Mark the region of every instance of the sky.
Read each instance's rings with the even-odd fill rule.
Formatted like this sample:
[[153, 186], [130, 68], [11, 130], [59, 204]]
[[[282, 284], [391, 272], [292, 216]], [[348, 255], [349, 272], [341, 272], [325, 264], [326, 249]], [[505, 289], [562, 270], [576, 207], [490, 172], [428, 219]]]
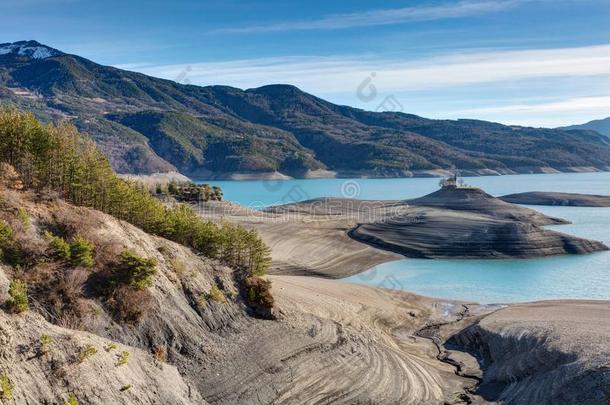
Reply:
[[246, 89], [276, 83], [293, 84], [305, 91], [333, 102], [374, 111], [401, 111], [433, 118], [473, 118], [518, 125], [553, 127], [578, 123], [610, 116], [610, 0], [407, 0], [363, 1], [295, 0], [241, 1], [149, 0], [145, 1], [23, 0], [17, 2], [0, 0], [0, 43], [32, 39], [66, 52], [80, 55], [96, 62], [194, 85], [228, 85]]

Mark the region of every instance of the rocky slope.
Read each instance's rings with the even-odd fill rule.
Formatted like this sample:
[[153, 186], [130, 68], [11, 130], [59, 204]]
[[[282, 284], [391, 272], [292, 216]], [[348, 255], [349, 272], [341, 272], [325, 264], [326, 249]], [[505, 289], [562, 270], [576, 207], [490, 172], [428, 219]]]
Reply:
[[0, 44], [0, 101], [33, 111], [44, 120], [67, 119], [93, 137], [111, 160], [115, 169], [123, 173], [145, 173], [175, 171], [200, 178], [267, 177], [282, 174], [296, 177], [323, 176], [405, 176], [437, 174], [446, 169], [459, 169], [465, 174], [488, 174], [586, 170], [606, 170], [610, 165], [610, 140], [592, 131], [572, 131], [518, 127], [473, 120], [432, 120], [408, 114], [388, 112], [376, 113], [332, 104], [287, 85], [273, 85], [244, 90], [223, 86], [201, 87], [181, 84], [101, 65], [77, 56], [67, 54], [33, 41]]
[[610, 402], [610, 375], [608, 342], [610, 338], [610, 307], [607, 302], [595, 301], [554, 301], [515, 305], [487, 316], [451, 337], [445, 346], [451, 349], [467, 350], [475, 356], [482, 369], [482, 380], [477, 392], [486, 401], [508, 404], [604, 404]]
[[[60, 327], [49, 323], [41, 316], [33, 313], [13, 317], [0, 311], [0, 365], [10, 380], [12, 387], [11, 395], [15, 404], [46, 403], [68, 403], [71, 394], [82, 404], [156, 404], [160, 403], [183, 404], [207, 404], [195, 388], [186, 383], [174, 366], [160, 363], [146, 350], [117, 343], [94, 334]], [[79, 359], [79, 353], [87, 346], [95, 347], [97, 352], [82, 363]], [[0, 295], [4, 301], [8, 288], [8, 281], [1, 272]], [[42, 353], [40, 340], [43, 335], [51, 339], [48, 352]], [[116, 366], [121, 352], [129, 352], [129, 361], [126, 365]], [[113, 345], [113, 349], [109, 351], [102, 349]]]
[[[1, 197], [4, 203], [2, 217], [11, 221], [11, 213], [21, 208], [31, 216], [31, 227], [19, 237], [23, 245], [38, 248], [45, 245], [40, 235], [43, 228], [71, 229], [92, 242], [96, 250], [96, 262], [91, 275], [80, 276], [79, 269], [59, 268], [47, 285], [39, 279], [49, 270], [44, 263], [28, 268], [24, 274], [13, 268], [3, 268], [4, 276], [24, 278], [30, 285], [33, 311], [46, 315], [47, 320], [58, 325], [88, 332], [76, 332], [49, 326], [50, 336], [59, 336], [57, 345], [58, 367], [64, 367], [72, 374], [83, 374], [80, 378], [60, 379], [49, 372], [46, 380], [29, 375], [26, 382], [17, 373], [26, 373], [28, 356], [12, 352], [14, 361], [8, 371], [15, 380], [15, 395], [35, 395], [35, 403], [60, 401], [68, 392], [72, 392], [85, 403], [105, 403], [114, 396], [125, 395], [118, 403], [160, 403], [165, 398], [172, 403], [203, 403], [201, 380], [190, 380], [187, 385], [176, 371], [156, 372], [152, 353], [163, 353], [159, 366], [162, 370], [166, 359], [178, 367], [181, 373], [192, 372], [213, 361], [218, 352], [213, 349], [222, 340], [217, 333], [235, 316], [247, 324], [245, 309], [233, 299], [226, 304], [198, 300], [213, 287], [219, 284], [227, 297], [235, 293], [231, 270], [200, 258], [184, 247], [147, 234], [137, 228], [96, 211], [75, 207], [57, 200], [39, 202], [40, 196], [3, 190]], [[156, 259], [158, 272], [149, 296], [135, 298], [141, 302], [129, 301], [127, 305], [144, 310], [146, 314], [135, 324], [117, 318], [115, 312], [94, 295], [96, 277], [126, 248], [144, 257]], [[34, 336], [33, 340], [11, 339], [18, 349], [25, 343], [35, 346], [36, 335], [49, 324], [31, 314], [32, 323], [21, 320], [22, 314], [5, 317], [7, 332], [15, 334], [19, 325], [25, 329], [18, 334], [25, 336]], [[112, 365], [113, 353], [106, 353], [101, 347], [110, 341], [133, 348], [126, 349], [143, 359], [133, 363], [142, 369], [135, 369], [133, 376]], [[86, 342], [95, 346], [98, 353], [91, 357], [92, 363], [74, 364], [73, 358], [79, 354], [72, 347]], [[137, 388], [133, 394], [117, 392], [119, 381]], [[166, 377], [177, 384], [154, 390], [155, 383]], [[39, 358], [40, 368], [53, 369], [53, 357]], [[88, 373], [94, 372], [101, 376], [85, 383]], [[39, 383], [40, 390], [33, 392], [26, 388]], [[18, 231], [19, 225], [13, 220], [13, 227]], [[56, 300], [55, 293], [66, 298]], [[104, 379], [113, 384], [105, 386]]]

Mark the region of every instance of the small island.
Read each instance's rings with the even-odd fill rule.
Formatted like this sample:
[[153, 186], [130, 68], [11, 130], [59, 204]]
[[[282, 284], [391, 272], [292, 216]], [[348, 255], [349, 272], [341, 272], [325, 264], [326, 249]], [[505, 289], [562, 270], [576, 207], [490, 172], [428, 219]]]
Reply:
[[534, 205], [557, 206], [588, 207], [610, 207], [610, 196], [555, 192], [526, 192], [507, 195], [500, 197], [501, 200], [514, 204]]

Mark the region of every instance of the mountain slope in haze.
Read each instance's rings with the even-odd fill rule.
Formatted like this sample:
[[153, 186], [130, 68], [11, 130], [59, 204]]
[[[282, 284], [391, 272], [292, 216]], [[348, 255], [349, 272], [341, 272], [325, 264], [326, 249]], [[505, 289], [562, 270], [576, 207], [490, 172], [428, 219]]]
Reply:
[[574, 125], [560, 128], [566, 130], [586, 130], [595, 131], [605, 136], [610, 137], [610, 117], [604, 119], [594, 120], [584, 124], [578, 125]]
[[69, 120], [96, 140], [117, 171], [127, 173], [147, 173], [177, 170], [187, 175], [202, 178], [227, 178], [242, 173], [264, 176], [277, 172], [296, 177], [307, 177], [320, 170], [334, 171], [340, 175], [405, 176], [444, 169], [460, 169], [467, 174], [586, 170], [606, 170], [610, 165], [610, 140], [590, 131], [541, 129], [509, 126], [474, 120], [431, 120], [413, 115], [391, 112], [378, 113], [332, 104], [288, 85], [273, 85], [246, 90], [223, 86], [202, 87], [182, 84], [98, 64], [78, 56], [66, 54], [33, 41], [0, 45], [0, 102], [34, 111], [39, 118], [46, 120]]

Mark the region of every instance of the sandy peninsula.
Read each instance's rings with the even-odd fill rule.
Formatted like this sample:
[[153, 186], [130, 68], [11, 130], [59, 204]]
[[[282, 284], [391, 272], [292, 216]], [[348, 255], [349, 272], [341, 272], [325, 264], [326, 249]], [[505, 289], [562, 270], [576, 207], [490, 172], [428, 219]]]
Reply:
[[530, 209], [507, 203], [476, 188], [459, 188], [455, 189], [443, 189], [423, 197], [405, 202], [411, 207], [403, 212], [393, 216], [360, 224], [349, 232], [350, 237], [365, 243], [409, 257], [420, 258], [480, 258], [489, 259], [541, 257], [568, 254], [584, 254], [608, 249], [604, 244], [545, 229], [543, 225], [567, 223], [563, 220], [547, 216]]

